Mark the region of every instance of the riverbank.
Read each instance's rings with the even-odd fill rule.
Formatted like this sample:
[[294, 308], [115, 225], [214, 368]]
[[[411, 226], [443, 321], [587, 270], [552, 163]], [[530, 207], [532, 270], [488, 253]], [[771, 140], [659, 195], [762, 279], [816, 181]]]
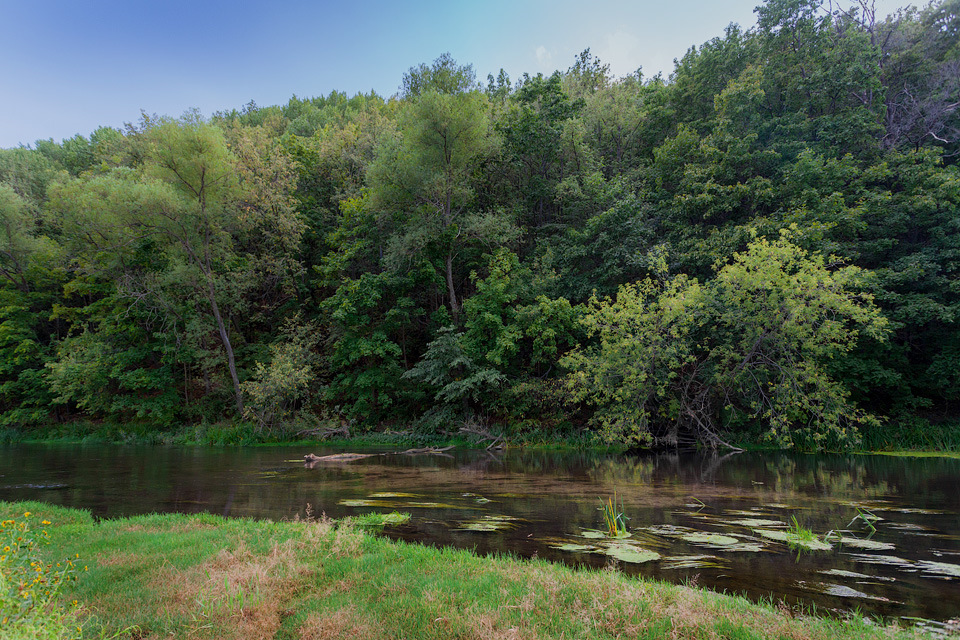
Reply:
[[[174, 427], [162, 430], [147, 424], [78, 421], [56, 424], [31, 430], [11, 429], [0, 430], [0, 444], [27, 443], [71, 443], [187, 446], [273, 446], [324, 447], [340, 449], [442, 447], [487, 447], [492, 441], [481, 435], [456, 432], [440, 433], [411, 429], [380, 429], [357, 431], [348, 436], [319, 438], [309, 433], [279, 430], [268, 432], [258, 431], [251, 423], [230, 421]], [[930, 423], [923, 420], [890, 424], [864, 432], [860, 446], [844, 453], [925, 456], [960, 457], [960, 422]], [[549, 431], [493, 429], [493, 433], [502, 436], [501, 446], [569, 450], [599, 450], [615, 453], [625, 452], [627, 447], [608, 444], [592, 431], [570, 429]], [[735, 446], [754, 451], [776, 451], [767, 441], [736, 441]]]
[[595, 433], [587, 431], [531, 431], [497, 432], [504, 437], [495, 442], [485, 435], [454, 432], [440, 433], [409, 429], [359, 430], [350, 435], [319, 438], [314, 434], [279, 430], [268, 432], [257, 431], [251, 423], [228, 421], [177, 427], [164, 430], [149, 425], [78, 421], [51, 425], [31, 430], [10, 429], [0, 430], [0, 444], [31, 443], [65, 443], [200, 446], [291, 446], [344, 448], [485, 447], [495, 444], [501, 446], [559, 449], [598, 450], [617, 452], [625, 451], [626, 447], [611, 445], [602, 441]]
[[49, 543], [40, 550], [47, 563], [70, 559], [88, 569], [60, 590], [64, 606], [76, 599], [84, 638], [136, 628], [129, 637], [146, 638], [394, 638], [726, 638], [857, 639], [918, 637], [915, 632], [899, 631], [855, 618], [845, 621], [803, 615], [791, 609], [715, 593], [693, 586], [679, 586], [624, 576], [616, 570], [577, 570], [543, 561], [483, 557], [467, 552], [394, 542], [370, 534], [353, 521], [335, 523], [325, 519], [296, 522], [257, 521], [204, 515], [158, 515], [94, 522], [87, 512], [34, 503], [0, 503], [0, 518], [22, 518], [25, 511], [49, 533]]

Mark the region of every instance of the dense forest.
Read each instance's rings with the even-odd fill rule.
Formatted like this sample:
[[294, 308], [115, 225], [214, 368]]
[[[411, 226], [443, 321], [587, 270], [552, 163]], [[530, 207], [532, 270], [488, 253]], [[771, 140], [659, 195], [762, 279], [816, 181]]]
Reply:
[[477, 79], [473, 68], [446, 55], [408, 70], [396, 96], [331, 94], [266, 108], [253, 104], [206, 118], [192, 111], [176, 119], [144, 114], [136, 124], [0, 152], [0, 426], [31, 434], [75, 420], [132, 424], [157, 431], [229, 420], [262, 434], [378, 429], [510, 434], [595, 432], [611, 442], [640, 447], [756, 441], [809, 448], [841, 447], [896, 422], [956, 420], [960, 383], [960, 0], [941, 0], [883, 18], [866, 2], [846, 8], [817, 0], [766, 0], [749, 30], [731, 24], [724, 34], [688, 51], [670, 75], [613, 77], [608, 66], [585, 50], [562, 74]]

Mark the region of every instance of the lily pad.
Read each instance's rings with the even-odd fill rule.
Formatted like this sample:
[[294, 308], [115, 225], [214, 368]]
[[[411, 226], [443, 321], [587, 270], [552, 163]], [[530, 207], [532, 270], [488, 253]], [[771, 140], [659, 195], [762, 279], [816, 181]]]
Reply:
[[692, 533], [679, 536], [681, 539], [691, 543], [709, 545], [724, 546], [735, 545], [740, 541], [736, 538], [718, 533]]
[[868, 554], [851, 554], [852, 559], [862, 563], [897, 567], [902, 570], [916, 570], [915, 564], [912, 561], [893, 556]]
[[396, 505], [385, 501], [365, 499], [345, 499], [338, 501], [339, 505], [351, 507], [374, 507], [389, 508]]
[[583, 530], [580, 535], [580, 537], [591, 539], [602, 539], [607, 536], [602, 532], [594, 530]]
[[960, 578], [960, 565], [928, 561], [919, 561], [917, 564], [924, 573], [929, 573], [952, 578]]
[[461, 497], [469, 498], [473, 498], [474, 502], [478, 504], [487, 504], [493, 501], [480, 495], [473, 493], [463, 493]]
[[822, 570], [817, 573], [825, 575], [836, 577], [851, 578], [849, 579], [878, 581], [891, 582], [895, 581], [895, 579], [891, 577], [877, 576], [872, 576], [860, 573], [837, 569], [832, 569], [828, 570]]
[[723, 547], [723, 551], [736, 552], [742, 552], [757, 553], [764, 550], [764, 546], [757, 542], [745, 542]]
[[779, 520], [762, 519], [756, 518], [744, 518], [744, 519], [724, 521], [725, 524], [754, 528], [777, 527], [782, 527], [787, 525]]
[[422, 497], [418, 494], [399, 492], [380, 492], [376, 493], [370, 494], [369, 498], [415, 498]]
[[621, 543], [614, 543], [603, 549], [602, 553], [615, 558], [623, 562], [639, 564], [657, 560], [662, 556], [659, 553], [641, 548], [633, 545]]
[[441, 509], [462, 509], [467, 507], [465, 507], [444, 503], [432, 502], [426, 501], [428, 502], [411, 502], [399, 503], [399, 506], [418, 508]]
[[725, 567], [720, 559], [715, 556], [707, 555], [693, 555], [691, 556], [676, 556], [663, 558], [662, 568], [666, 570], [708, 569], [721, 569]]
[[823, 584], [819, 590], [825, 594], [838, 597], [865, 599], [886, 602], [891, 602], [888, 598], [870, 595], [844, 585], [830, 584]]
[[695, 533], [695, 530], [685, 527], [667, 524], [660, 524], [643, 527], [644, 530], [652, 534], [673, 537], [693, 533]]
[[597, 547], [590, 545], [585, 545], [570, 543], [565, 543], [563, 544], [550, 544], [551, 547], [558, 550], [572, 552], [590, 552], [595, 551]]
[[787, 531], [783, 531], [759, 529], [755, 529], [754, 533], [766, 538], [791, 545], [801, 547], [809, 550], [822, 551], [832, 550], [832, 544], [818, 539], [807, 539]]
[[838, 541], [840, 546], [873, 551], [888, 551], [895, 550], [895, 545], [891, 543], [883, 542], [867, 539], [862, 539], [850, 537], [845, 537], [841, 536]]
[[623, 539], [628, 538], [632, 535], [628, 532], [624, 532], [612, 537], [605, 532], [597, 530], [587, 529], [581, 531], [580, 536], [581, 537], [589, 539]]
[[489, 532], [505, 530], [517, 526], [513, 523], [518, 519], [511, 516], [503, 515], [488, 515], [472, 520], [461, 522], [457, 530], [480, 532]]

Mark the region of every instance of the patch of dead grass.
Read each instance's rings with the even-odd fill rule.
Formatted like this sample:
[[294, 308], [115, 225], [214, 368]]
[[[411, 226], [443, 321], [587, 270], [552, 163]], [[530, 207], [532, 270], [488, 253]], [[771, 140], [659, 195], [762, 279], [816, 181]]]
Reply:
[[351, 607], [346, 607], [331, 613], [312, 613], [298, 630], [300, 640], [328, 640], [346, 638], [353, 640], [376, 640], [382, 636], [376, 633], [358, 613]]
[[361, 555], [360, 550], [364, 537], [363, 532], [344, 526], [340, 526], [336, 528], [330, 547], [330, 554], [336, 557], [343, 558], [356, 558]]

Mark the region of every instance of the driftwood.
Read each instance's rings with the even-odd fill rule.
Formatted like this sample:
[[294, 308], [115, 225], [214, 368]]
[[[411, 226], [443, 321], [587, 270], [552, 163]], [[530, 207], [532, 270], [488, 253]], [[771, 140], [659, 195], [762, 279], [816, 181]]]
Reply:
[[409, 449], [399, 453], [402, 455], [419, 455], [424, 454], [435, 455], [439, 455], [454, 448], [454, 445], [440, 448], [435, 447], [419, 448]]
[[487, 451], [503, 448], [505, 441], [504, 436], [491, 434], [488, 429], [478, 426], [466, 425], [459, 428], [460, 433], [475, 435], [490, 442], [486, 448]]
[[301, 430], [297, 432], [299, 436], [313, 436], [321, 440], [335, 436], [341, 436], [345, 438], [350, 438], [350, 425], [347, 421], [342, 421], [339, 427], [317, 428]]
[[440, 448], [432, 447], [411, 449], [401, 452], [373, 453], [368, 454], [358, 453], [344, 453], [321, 456], [309, 453], [304, 456], [305, 466], [312, 468], [317, 464], [323, 462], [337, 463], [350, 462], [371, 457], [391, 455], [448, 455], [444, 453], [455, 447], [452, 446]]
[[304, 459], [307, 464], [314, 464], [318, 462], [347, 462], [376, 456], [376, 454], [343, 453], [324, 456], [317, 456], [312, 453], [304, 455]]

